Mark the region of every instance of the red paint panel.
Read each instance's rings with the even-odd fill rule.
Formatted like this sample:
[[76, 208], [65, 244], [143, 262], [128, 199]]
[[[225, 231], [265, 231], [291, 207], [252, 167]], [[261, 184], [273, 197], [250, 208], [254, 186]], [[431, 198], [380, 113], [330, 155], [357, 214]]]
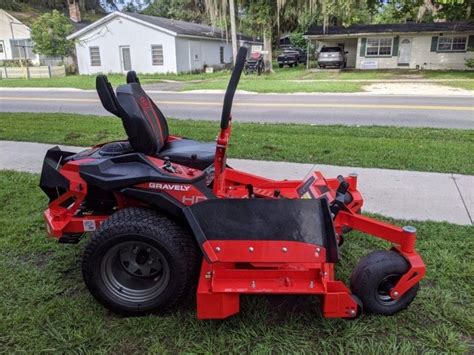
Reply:
[[267, 263], [321, 263], [326, 261], [326, 251], [324, 247], [302, 242], [288, 241], [271, 241], [247, 240], [243, 241], [227, 240], [208, 240], [202, 245], [210, 261], [230, 262]]

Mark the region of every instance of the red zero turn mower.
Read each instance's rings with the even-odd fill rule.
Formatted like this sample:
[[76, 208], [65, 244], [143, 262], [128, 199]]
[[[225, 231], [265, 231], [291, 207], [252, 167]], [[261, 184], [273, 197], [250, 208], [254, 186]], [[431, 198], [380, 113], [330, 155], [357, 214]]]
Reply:
[[[416, 295], [419, 283], [425, 273], [424, 262], [415, 250], [416, 230], [411, 227], [401, 228], [361, 215], [362, 198], [357, 189], [357, 175], [326, 179], [320, 172], [315, 172], [305, 179], [276, 181], [233, 169], [226, 164], [226, 155], [231, 133], [231, 107], [235, 91], [245, 62], [246, 49], [241, 47], [225, 96], [217, 143], [203, 143], [169, 134], [166, 120], [162, 113], [142, 88], [135, 72], [128, 72], [127, 84], [119, 86], [115, 94], [105, 75], [97, 76], [97, 92], [104, 107], [122, 120], [129, 140], [105, 143], [76, 154], [53, 148], [48, 151], [44, 160], [40, 185], [51, 201], [44, 214], [47, 232], [61, 243], [77, 243], [85, 232], [93, 232], [92, 237], [85, 249], [82, 264], [83, 278], [92, 295], [108, 309], [122, 314], [135, 315], [164, 312], [186, 300], [192, 290], [197, 290], [197, 316], [201, 319], [225, 318], [239, 312], [240, 294], [301, 294], [319, 296], [324, 317], [355, 318], [362, 311], [390, 315], [406, 308]], [[351, 229], [363, 232], [393, 243], [391, 250], [373, 252], [361, 260], [352, 273], [350, 288], [335, 278], [335, 266], [338, 261], [343, 232]]]

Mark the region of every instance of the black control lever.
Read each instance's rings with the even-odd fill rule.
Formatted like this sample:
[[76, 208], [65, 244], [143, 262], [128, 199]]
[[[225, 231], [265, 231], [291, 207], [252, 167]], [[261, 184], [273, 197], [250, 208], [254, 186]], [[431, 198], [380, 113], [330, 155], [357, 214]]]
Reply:
[[192, 154], [191, 156], [191, 160], [189, 166], [190, 169], [194, 168], [195, 161], [197, 160], [197, 156], [196, 154]]
[[348, 190], [350, 185], [349, 184], [344, 178], [344, 177], [340, 175], [336, 177], [340, 183], [336, 192], [337, 196], [339, 194], [345, 195], [346, 194]]
[[336, 191], [336, 196], [330, 208], [334, 218], [335, 218], [340, 210], [344, 207], [345, 203], [345, 197], [350, 185], [349, 184], [344, 178], [344, 177], [340, 175], [336, 177], [340, 183]]
[[167, 171], [172, 173], [176, 173], [176, 169], [172, 164], [169, 157], [167, 156], [163, 157], [164, 161], [163, 169]]

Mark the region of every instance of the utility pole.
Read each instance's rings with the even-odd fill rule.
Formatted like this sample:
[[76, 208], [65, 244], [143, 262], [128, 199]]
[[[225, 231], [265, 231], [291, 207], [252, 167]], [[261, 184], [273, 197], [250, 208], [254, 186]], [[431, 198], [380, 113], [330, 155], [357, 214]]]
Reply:
[[234, 0], [229, 0], [230, 21], [231, 23], [231, 37], [232, 45], [233, 57], [233, 61], [234, 65], [235, 65], [237, 53], [237, 37], [236, 32], [235, 13], [235, 9]]

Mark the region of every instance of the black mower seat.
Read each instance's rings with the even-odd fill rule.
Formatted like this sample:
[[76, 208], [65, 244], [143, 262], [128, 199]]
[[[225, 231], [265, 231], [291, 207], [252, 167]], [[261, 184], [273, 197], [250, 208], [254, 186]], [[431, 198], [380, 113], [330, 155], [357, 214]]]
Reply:
[[168, 157], [171, 161], [181, 165], [190, 166], [194, 168], [202, 170], [211, 165], [214, 161], [216, 147], [216, 143], [203, 143], [188, 139], [179, 139], [166, 143], [159, 153], [157, 157], [162, 158]]
[[105, 75], [99, 75], [97, 79], [97, 90], [104, 107], [110, 112], [121, 118], [130, 143], [134, 151], [162, 158], [168, 157], [173, 162], [183, 165], [190, 166], [200, 169], [204, 169], [213, 163], [216, 147], [215, 143], [205, 143], [187, 139], [180, 139], [168, 141], [169, 135], [167, 122], [163, 114], [142, 88], [137, 78], [133, 80], [127, 76], [128, 83], [118, 87], [115, 94]]

